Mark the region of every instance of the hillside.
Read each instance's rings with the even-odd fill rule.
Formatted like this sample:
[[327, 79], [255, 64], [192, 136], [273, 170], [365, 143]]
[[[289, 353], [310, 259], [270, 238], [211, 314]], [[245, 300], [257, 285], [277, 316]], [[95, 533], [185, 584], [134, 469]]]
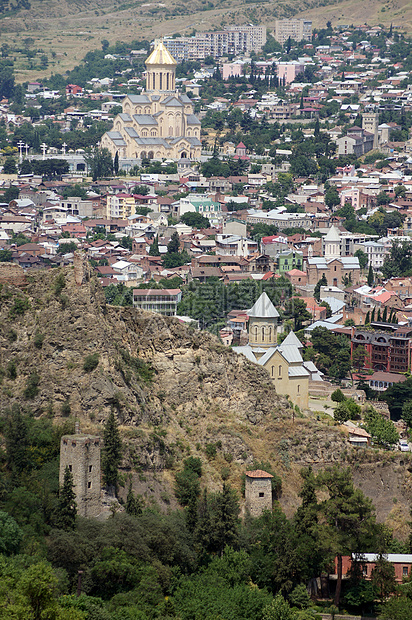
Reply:
[[116, 411], [126, 447], [123, 468], [125, 474], [133, 474], [133, 489], [149, 502], [155, 501], [164, 507], [177, 505], [173, 493], [174, 475], [187, 455], [199, 456], [205, 465], [201, 483], [212, 489], [221, 488], [223, 478], [240, 491], [242, 474], [255, 463], [268, 462], [282, 478], [281, 504], [287, 514], [291, 515], [298, 504], [299, 469], [310, 464], [316, 469], [335, 462], [352, 465], [356, 484], [375, 502], [380, 520], [388, 519], [401, 537], [407, 534], [408, 505], [412, 496], [411, 460], [406, 454], [353, 451], [338, 428], [312, 418], [292, 418], [292, 411], [287, 401], [277, 395], [265, 370], [252, 364], [219, 343], [214, 336], [182, 326], [174, 319], [132, 309], [107, 306], [101, 288], [93, 278], [81, 286], [75, 285], [73, 269], [33, 273], [16, 285], [6, 281], [9, 267], [4, 263], [0, 272], [0, 414], [17, 404], [35, 416], [53, 416], [57, 424], [70, 415], [79, 417], [83, 431], [101, 433], [103, 423], [112, 407]]
[[55, 53], [48, 69], [41, 72], [20, 72], [20, 79], [40, 77], [55, 72], [61, 73], [79, 63], [87, 51], [100, 48], [102, 39], [106, 39], [113, 43], [117, 41], [150, 40], [155, 36], [190, 33], [194, 30], [202, 31], [235, 23], [240, 24], [251, 22], [258, 24], [263, 23], [271, 30], [277, 18], [296, 16], [312, 18], [314, 27], [324, 27], [329, 19], [334, 25], [362, 23], [392, 25], [407, 31], [412, 25], [412, 3], [408, 0], [369, 0], [363, 3], [356, 3], [352, 0], [299, 0], [291, 4], [285, 0], [278, 0], [274, 3], [245, 0], [192, 0], [189, 4], [178, 0], [165, 0], [158, 2], [102, 0], [92, 3], [87, 0], [78, 0], [74, 2], [51, 0], [36, 0], [13, 2], [6, 0], [0, 3], [0, 29], [2, 41], [15, 45], [16, 33], [24, 40], [29, 38], [33, 39], [32, 45], [47, 54]]

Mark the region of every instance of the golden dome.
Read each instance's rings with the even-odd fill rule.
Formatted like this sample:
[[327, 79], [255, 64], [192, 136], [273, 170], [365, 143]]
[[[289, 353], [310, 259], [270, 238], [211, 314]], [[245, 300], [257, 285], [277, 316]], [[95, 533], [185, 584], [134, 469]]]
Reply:
[[149, 65], [169, 65], [176, 66], [177, 64], [176, 60], [172, 56], [164, 45], [162, 41], [158, 41], [155, 45], [154, 49], [145, 62], [146, 66]]

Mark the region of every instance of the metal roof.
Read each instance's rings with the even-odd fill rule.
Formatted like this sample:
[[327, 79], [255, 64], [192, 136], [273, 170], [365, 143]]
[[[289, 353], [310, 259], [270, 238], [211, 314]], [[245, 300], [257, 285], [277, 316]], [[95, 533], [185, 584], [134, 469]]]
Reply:
[[266, 292], [263, 292], [258, 299], [251, 309], [247, 311], [248, 317], [259, 318], [277, 318], [280, 316], [278, 312], [269, 298]]

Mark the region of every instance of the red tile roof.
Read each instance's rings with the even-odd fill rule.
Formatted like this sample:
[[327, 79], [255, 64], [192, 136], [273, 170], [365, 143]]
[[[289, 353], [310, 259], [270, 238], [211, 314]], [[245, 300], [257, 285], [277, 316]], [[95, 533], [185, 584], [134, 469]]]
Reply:
[[245, 475], [250, 478], [273, 478], [273, 475], [270, 474], [262, 470], [257, 470], [251, 471], [247, 471], [246, 470]]

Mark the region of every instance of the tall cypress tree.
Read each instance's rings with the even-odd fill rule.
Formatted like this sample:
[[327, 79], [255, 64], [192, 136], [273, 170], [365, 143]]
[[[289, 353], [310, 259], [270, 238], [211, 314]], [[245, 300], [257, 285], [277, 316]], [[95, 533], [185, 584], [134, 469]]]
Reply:
[[150, 256], [159, 256], [159, 252], [158, 235], [156, 235], [150, 248], [149, 253]]
[[375, 307], [374, 307], [371, 314], [371, 322], [372, 324], [375, 320]]
[[73, 476], [67, 465], [64, 474], [63, 484], [59, 492], [59, 501], [55, 516], [55, 523], [56, 527], [67, 531], [75, 528], [77, 510], [76, 499], [74, 491]]
[[122, 456], [122, 443], [116, 418], [115, 419], [114, 411], [112, 410], [105, 424], [103, 436], [104, 444], [104, 449], [102, 459], [102, 466], [104, 482], [109, 489], [115, 493], [117, 492], [118, 482], [118, 468], [121, 462]]
[[125, 505], [125, 509], [127, 513], [133, 516], [137, 516], [142, 513], [142, 507], [140, 503], [138, 498], [134, 495], [131, 482], [130, 483], [129, 489]]
[[113, 167], [113, 169], [115, 174], [117, 175], [119, 171], [119, 157], [118, 152], [117, 150], [114, 158]]
[[374, 280], [374, 276], [373, 272], [372, 265], [369, 265], [369, 269], [367, 279], [368, 286], [372, 287]]
[[24, 470], [28, 468], [30, 464], [28, 449], [28, 430], [26, 420], [22, 414], [19, 405], [14, 405], [7, 418], [7, 423], [5, 433], [5, 437], [7, 460], [7, 465], [14, 477], [20, 476]]
[[383, 323], [384, 322], [387, 322], [387, 308], [386, 305], [383, 311], [382, 318]]

